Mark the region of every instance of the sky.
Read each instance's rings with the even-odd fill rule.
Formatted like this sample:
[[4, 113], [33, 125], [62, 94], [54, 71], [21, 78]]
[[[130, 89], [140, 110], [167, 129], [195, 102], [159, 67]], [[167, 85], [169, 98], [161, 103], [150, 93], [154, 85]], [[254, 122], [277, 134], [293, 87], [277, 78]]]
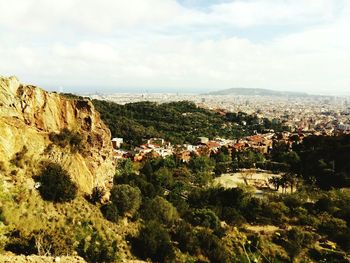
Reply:
[[99, 92], [152, 91], [197, 92], [212, 91], [235, 87], [260, 88], [334, 95], [350, 95], [350, 1], [346, 0], [100, 0], [62, 0], [58, 1], [42, 0], [0, 0], [0, 76], [16, 75], [22, 82], [50, 89], [74, 92]]

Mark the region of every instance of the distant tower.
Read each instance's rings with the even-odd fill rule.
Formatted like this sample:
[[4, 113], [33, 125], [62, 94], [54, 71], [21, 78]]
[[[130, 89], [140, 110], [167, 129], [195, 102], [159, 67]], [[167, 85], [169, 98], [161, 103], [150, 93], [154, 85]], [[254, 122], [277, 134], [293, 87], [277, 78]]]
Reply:
[[62, 86], [61, 86], [57, 89], [59, 89], [59, 93], [63, 93], [64, 90]]
[[205, 103], [206, 99], [205, 101], [205, 98], [203, 98], [201, 99], [202, 103]]

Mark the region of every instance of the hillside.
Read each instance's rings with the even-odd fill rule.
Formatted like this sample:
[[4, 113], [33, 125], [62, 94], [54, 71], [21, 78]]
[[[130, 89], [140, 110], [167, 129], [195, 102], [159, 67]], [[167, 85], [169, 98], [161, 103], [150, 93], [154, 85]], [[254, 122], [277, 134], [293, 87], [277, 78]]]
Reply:
[[198, 137], [203, 136], [210, 138], [221, 137], [232, 139], [248, 135], [254, 134], [254, 131], [262, 132], [266, 129], [273, 129], [279, 131], [287, 129], [278, 124], [274, 124], [269, 120], [265, 118], [260, 120], [255, 116], [242, 113], [229, 113], [212, 111], [198, 107], [193, 102], [185, 101], [165, 103], [160, 104], [152, 102], [139, 102], [122, 105], [112, 102], [106, 101], [92, 100], [96, 108], [101, 113], [101, 117], [110, 129], [113, 137], [123, 137], [124, 141], [133, 146], [140, 144], [143, 138], [158, 137], [164, 138], [174, 144], [191, 143], [196, 143]]
[[306, 93], [299, 92], [279, 91], [267, 89], [244, 88], [229, 88], [231, 89], [226, 89], [207, 93], [204, 95], [231, 95], [252, 96], [268, 96], [287, 97], [285, 96], [294, 97], [301, 97], [310, 96]]
[[16, 77], [0, 77], [0, 262], [122, 262], [134, 260], [125, 236], [135, 235], [139, 223], [124, 221], [115, 224], [107, 220], [101, 211], [102, 199], [106, 204], [117, 166], [112, 156], [111, 133], [101, 120], [91, 101], [80, 98], [67, 98], [55, 93], [49, 93], [37, 87], [20, 83]]
[[[37, 169], [41, 161], [53, 161], [63, 166], [70, 174], [81, 190], [89, 193], [93, 187], [97, 185], [103, 186], [110, 181], [114, 173], [114, 167], [111, 154], [110, 132], [100, 119], [100, 115], [89, 100], [72, 100], [54, 93], [49, 93], [37, 87], [22, 84], [14, 77], [0, 79], [0, 160], [7, 171], [18, 174], [30, 174]], [[75, 151], [56, 144], [51, 140], [54, 134], [59, 134], [65, 129], [76, 134], [85, 146]], [[23, 158], [30, 161], [27, 166], [25, 160], [23, 164], [13, 165], [14, 159], [20, 153], [24, 154]]]
[[[275, 137], [271, 153], [262, 153], [250, 148], [231, 150], [224, 146], [219, 149], [191, 155], [188, 162], [183, 162], [175, 155], [162, 158], [151, 156], [139, 163], [125, 158], [114, 164], [111, 157], [110, 132], [101, 119], [105, 120], [112, 130], [112, 134], [122, 132], [130, 146], [143, 136], [150, 136], [145, 131], [150, 130], [174, 141], [187, 134], [186, 140], [205, 132], [213, 132], [219, 126], [223, 132], [232, 132], [231, 127], [237, 126], [243, 132], [251, 132], [251, 129], [270, 125], [266, 119], [260, 125], [255, 117], [242, 113], [226, 113], [204, 110], [189, 102], [158, 104], [147, 102], [128, 104], [124, 106], [103, 101], [94, 101], [97, 110], [101, 110], [101, 118], [90, 100], [69, 95], [61, 95], [46, 92], [39, 88], [20, 84], [16, 78], [1, 78], [0, 107], [0, 262], [103, 262], [107, 263], [124, 262], [218, 262], [222, 263], [241, 262], [350, 262], [350, 168], [347, 161], [349, 155], [350, 135], [334, 137], [310, 136], [291, 144], [282, 137]], [[215, 181], [226, 178], [241, 180], [233, 187], [226, 184], [216, 186]]]

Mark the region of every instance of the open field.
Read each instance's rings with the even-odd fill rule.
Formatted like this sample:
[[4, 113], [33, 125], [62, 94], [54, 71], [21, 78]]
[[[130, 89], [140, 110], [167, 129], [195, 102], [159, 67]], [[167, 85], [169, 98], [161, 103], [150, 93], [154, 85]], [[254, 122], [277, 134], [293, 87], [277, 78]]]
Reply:
[[[240, 185], [253, 186], [256, 190], [256, 194], [261, 194], [264, 192], [268, 192], [275, 191], [273, 185], [269, 183], [269, 179], [273, 177], [280, 177], [282, 174], [274, 174], [270, 172], [250, 169], [248, 170], [243, 170], [239, 172], [235, 173], [230, 173], [224, 174], [219, 177], [214, 179], [214, 185], [220, 185], [226, 188], [234, 188]], [[282, 193], [282, 188], [280, 188], [278, 192]]]

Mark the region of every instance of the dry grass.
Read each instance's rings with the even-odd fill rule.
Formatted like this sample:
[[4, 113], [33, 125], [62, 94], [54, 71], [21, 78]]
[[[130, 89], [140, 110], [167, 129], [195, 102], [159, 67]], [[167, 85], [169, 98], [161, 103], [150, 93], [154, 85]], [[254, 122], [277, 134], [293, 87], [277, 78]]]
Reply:
[[[40, 233], [44, 232], [53, 235], [57, 238], [76, 240], [80, 238], [86, 238], [90, 235], [91, 231], [97, 231], [106, 242], [111, 242], [116, 241], [121, 259], [134, 259], [131, 254], [129, 245], [126, 240], [127, 235], [135, 236], [138, 232], [139, 226], [139, 222], [129, 222], [126, 220], [122, 220], [116, 224], [109, 221], [104, 218], [98, 206], [91, 204], [80, 194], [73, 201], [65, 203], [55, 203], [44, 201], [35, 189], [31, 186], [30, 182], [24, 180], [24, 182], [16, 183], [16, 187], [10, 187], [7, 192], [0, 188], [0, 206], [2, 209], [2, 216], [5, 222], [5, 226], [0, 224], [0, 232], [1, 236], [14, 230], [18, 230], [25, 236], [35, 233]], [[7, 242], [4, 239], [2, 243]], [[72, 245], [76, 246], [77, 242]]]

